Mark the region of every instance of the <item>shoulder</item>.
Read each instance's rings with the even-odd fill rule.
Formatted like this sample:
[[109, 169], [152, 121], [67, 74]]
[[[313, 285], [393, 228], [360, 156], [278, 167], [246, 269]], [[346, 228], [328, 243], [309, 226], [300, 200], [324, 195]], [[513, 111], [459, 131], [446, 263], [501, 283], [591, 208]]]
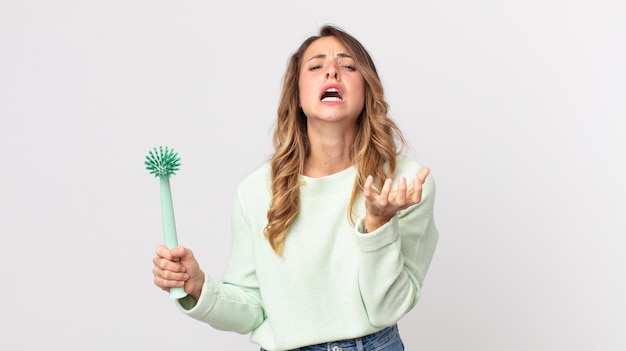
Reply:
[[404, 154], [398, 154], [396, 157], [396, 169], [395, 171], [396, 177], [403, 176], [407, 177], [407, 179], [411, 179], [416, 176], [419, 171], [427, 167], [417, 160], [411, 157]]
[[270, 187], [271, 177], [270, 169], [271, 167], [269, 161], [262, 164], [248, 174], [239, 184], [237, 189], [239, 194], [254, 194], [266, 188], [269, 192]]
[[[419, 172], [421, 170], [427, 167], [417, 160], [411, 157], [404, 154], [398, 154], [396, 157], [396, 166], [395, 177], [396, 179], [401, 176], [403, 176], [410, 182]], [[424, 192], [430, 193], [430, 192], [434, 193], [435, 187], [434, 177], [431, 170], [423, 185]]]

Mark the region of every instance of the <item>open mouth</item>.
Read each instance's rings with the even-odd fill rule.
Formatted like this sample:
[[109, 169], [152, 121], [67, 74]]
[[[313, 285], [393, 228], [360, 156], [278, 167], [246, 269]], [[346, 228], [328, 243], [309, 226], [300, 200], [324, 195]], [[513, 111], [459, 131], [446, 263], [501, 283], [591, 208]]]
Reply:
[[339, 90], [335, 88], [329, 88], [322, 93], [321, 97], [321, 101], [340, 101], [342, 100], [342, 96]]

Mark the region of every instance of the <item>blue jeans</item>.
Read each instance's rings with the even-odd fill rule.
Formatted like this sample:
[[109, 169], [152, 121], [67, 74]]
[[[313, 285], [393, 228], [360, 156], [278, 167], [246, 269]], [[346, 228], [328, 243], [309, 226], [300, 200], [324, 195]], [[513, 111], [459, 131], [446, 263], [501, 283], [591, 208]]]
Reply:
[[[291, 351], [404, 351], [404, 346], [399, 334], [397, 325], [393, 325], [374, 333], [358, 338], [332, 342], [308, 346], [292, 350]], [[262, 348], [261, 348], [261, 351], [268, 351]]]

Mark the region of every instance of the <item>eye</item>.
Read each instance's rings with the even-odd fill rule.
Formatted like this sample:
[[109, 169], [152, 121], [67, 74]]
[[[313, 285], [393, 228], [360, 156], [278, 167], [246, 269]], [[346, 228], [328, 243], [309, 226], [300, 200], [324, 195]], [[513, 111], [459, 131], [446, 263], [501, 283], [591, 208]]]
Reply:
[[321, 65], [312, 65], [314, 66], [310, 66], [309, 69], [311, 71], [317, 70], [321, 68]]
[[338, 63], [341, 68], [351, 72], [357, 71], [356, 65], [354, 60], [353, 59], [348, 57], [343, 57], [345, 58], [339, 58]]

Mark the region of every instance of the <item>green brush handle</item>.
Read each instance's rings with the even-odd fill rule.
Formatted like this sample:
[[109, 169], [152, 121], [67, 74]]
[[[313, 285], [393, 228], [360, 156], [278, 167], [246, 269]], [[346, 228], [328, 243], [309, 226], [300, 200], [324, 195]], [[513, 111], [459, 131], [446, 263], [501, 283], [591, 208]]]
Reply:
[[[160, 190], [161, 204], [162, 222], [164, 238], [164, 243], [167, 248], [171, 250], [178, 246], [177, 236], [171, 191], [168, 177], [160, 177]], [[177, 299], [183, 298], [187, 295], [183, 287], [171, 287], [169, 293], [170, 298]]]
[[160, 193], [161, 205], [162, 223], [164, 238], [164, 242], [166, 247], [171, 250], [178, 246], [176, 227], [170, 185], [169, 178], [162, 177], [160, 180]]
[[[150, 172], [160, 179], [160, 193], [161, 205], [162, 223], [164, 238], [164, 243], [167, 248], [171, 250], [178, 246], [178, 244], [171, 192], [169, 177], [179, 170], [180, 160], [177, 153], [167, 147], [159, 147], [159, 149], [154, 148], [154, 152], [150, 151], [144, 163]], [[172, 287], [169, 292], [169, 296], [174, 299], [180, 299], [187, 295], [183, 287]]]

